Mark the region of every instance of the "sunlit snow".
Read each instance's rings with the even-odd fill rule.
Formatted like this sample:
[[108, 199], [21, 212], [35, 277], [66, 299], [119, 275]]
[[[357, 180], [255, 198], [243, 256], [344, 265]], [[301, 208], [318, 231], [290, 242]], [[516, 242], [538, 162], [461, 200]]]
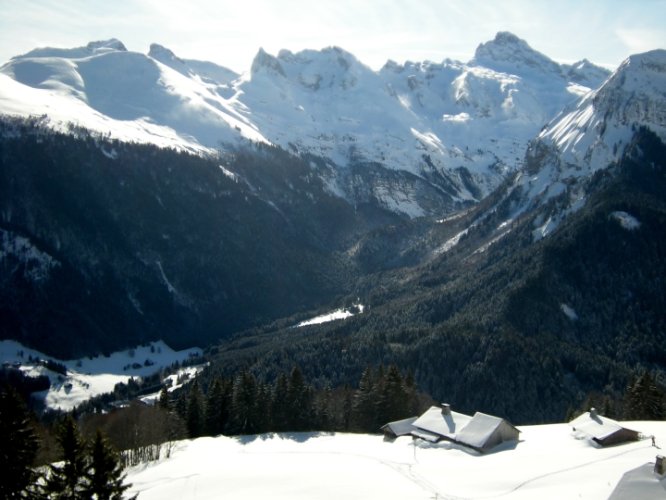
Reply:
[[[485, 455], [447, 443], [431, 444], [402, 437], [393, 442], [386, 442], [378, 435], [312, 433], [272, 434], [253, 436], [202, 438], [179, 443], [169, 459], [131, 468], [127, 480], [133, 484], [131, 491], [144, 500], [176, 500], [232, 498], [239, 500], [263, 498], [297, 500], [382, 499], [465, 499], [500, 498], [511, 500], [555, 500], [579, 498], [591, 500], [606, 500], [624, 473], [654, 460], [661, 451], [653, 447], [649, 439], [607, 448], [597, 448], [590, 441], [576, 438], [567, 424], [520, 426], [521, 441]], [[632, 422], [631, 426], [647, 436], [654, 434], [658, 445], [666, 443], [666, 422]]]
[[364, 312], [365, 306], [360, 303], [349, 308], [344, 308], [338, 309], [326, 314], [317, 316], [299, 323], [294, 327], [301, 327], [305, 326], [325, 323], [350, 317], [356, 314], [361, 314]]

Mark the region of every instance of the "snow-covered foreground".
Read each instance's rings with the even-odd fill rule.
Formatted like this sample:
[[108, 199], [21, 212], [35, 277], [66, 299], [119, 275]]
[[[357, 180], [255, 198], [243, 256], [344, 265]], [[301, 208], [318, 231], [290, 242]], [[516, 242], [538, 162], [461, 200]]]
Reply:
[[[72, 360], [57, 360], [38, 351], [27, 348], [18, 342], [4, 339], [0, 344], [0, 361], [4, 364], [14, 365], [27, 375], [34, 377], [45, 375], [49, 377], [51, 384], [49, 390], [34, 395], [43, 399], [47, 408], [69, 411], [84, 402], [97, 395], [112, 392], [116, 383], [127, 383], [130, 378], [138, 378], [151, 375], [177, 362], [182, 363], [202, 354], [201, 348], [192, 348], [176, 352], [162, 341], [158, 341], [124, 351], [112, 353], [107, 356], [102, 355]], [[67, 375], [59, 374], [39, 364], [38, 360], [53, 360], [67, 367]]]
[[[588, 441], [575, 439], [566, 424], [521, 427], [520, 443], [484, 456], [449, 444], [433, 445], [403, 437], [392, 443], [383, 441], [382, 436], [347, 434], [274, 434], [257, 436], [204, 438], [181, 442], [171, 458], [129, 469], [128, 480], [141, 500], [163, 499], [198, 500], [226, 498], [241, 499], [269, 498], [274, 499], [461, 499], [503, 498], [510, 499], [607, 499], [625, 472], [654, 460], [661, 451], [651, 446], [650, 439], [608, 448], [595, 448]], [[630, 422], [626, 426], [656, 437], [657, 444], [666, 444], [666, 422]]]

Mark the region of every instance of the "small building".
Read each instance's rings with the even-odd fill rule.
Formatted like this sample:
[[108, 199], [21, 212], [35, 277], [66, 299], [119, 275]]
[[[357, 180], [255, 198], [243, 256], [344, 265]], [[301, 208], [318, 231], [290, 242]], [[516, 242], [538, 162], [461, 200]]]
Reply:
[[414, 429], [413, 424], [417, 417], [412, 417], [405, 419], [388, 423], [381, 427], [384, 434], [384, 439], [390, 441], [394, 440], [398, 437], [406, 435], [410, 435]]
[[518, 440], [520, 431], [514, 426], [504, 419], [479, 412], [472, 416], [452, 411], [449, 404], [444, 404], [440, 407], [434, 405], [412, 423], [413, 428], [411, 435], [433, 442], [444, 440], [463, 445], [480, 452], [486, 452], [503, 442]]
[[608, 446], [622, 443], [630, 441], [635, 441], [639, 439], [639, 432], [624, 427], [616, 421], [598, 414], [595, 408], [591, 408], [589, 412], [584, 413], [570, 422], [574, 432], [579, 435], [585, 436], [601, 446]]

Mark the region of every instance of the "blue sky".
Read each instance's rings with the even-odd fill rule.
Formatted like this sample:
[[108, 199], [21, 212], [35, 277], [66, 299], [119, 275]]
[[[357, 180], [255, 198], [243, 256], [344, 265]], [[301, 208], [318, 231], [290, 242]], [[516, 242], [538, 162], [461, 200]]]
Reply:
[[572, 62], [584, 58], [613, 68], [630, 54], [658, 48], [666, 48], [666, 0], [383, 0], [180, 0], [0, 0], [0, 63], [38, 46], [74, 47], [84, 45], [89, 41], [117, 37], [131, 50], [147, 53], [150, 43], [157, 42], [170, 48], [181, 57], [209, 60], [240, 72], [248, 69], [260, 46], [273, 55], [283, 48], [296, 52], [305, 48], [318, 49], [332, 45], [340, 46], [374, 69], [379, 69], [389, 58], [399, 62], [430, 60], [439, 62], [447, 57], [468, 61], [478, 44], [492, 39], [497, 31], [511, 31], [539, 51], [560, 62]]

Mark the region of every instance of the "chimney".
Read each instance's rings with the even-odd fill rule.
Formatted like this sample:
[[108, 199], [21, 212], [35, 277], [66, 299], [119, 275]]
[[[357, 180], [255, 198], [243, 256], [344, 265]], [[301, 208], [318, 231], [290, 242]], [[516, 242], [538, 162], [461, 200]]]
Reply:
[[597, 411], [596, 408], [592, 407], [589, 412], [591, 417], [594, 418], [598, 417]]
[[654, 469], [654, 473], [655, 473], [662, 476], [666, 474], [666, 460], [664, 456], [658, 455], [657, 454]]
[[451, 409], [450, 404], [442, 403], [441, 406], [441, 414], [444, 415], [450, 415], [451, 411]]

